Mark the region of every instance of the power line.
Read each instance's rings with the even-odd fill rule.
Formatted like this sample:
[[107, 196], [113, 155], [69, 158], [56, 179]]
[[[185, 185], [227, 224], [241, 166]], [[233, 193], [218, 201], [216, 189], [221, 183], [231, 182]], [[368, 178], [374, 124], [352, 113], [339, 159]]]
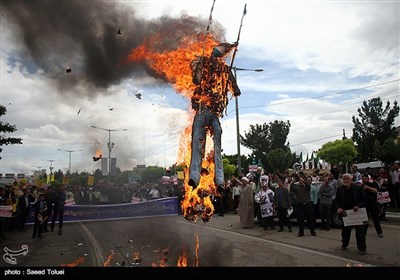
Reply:
[[[396, 79], [394, 80], [393, 80], [377, 84], [363, 87], [349, 90], [342, 91], [324, 95], [297, 100], [286, 101], [278, 102], [271, 104], [269, 104], [270, 106], [277, 105], [294, 103], [301, 102], [309, 100], [318, 99], [331, 96], [337, 95], [350, 92], [356, 91], [373, 87], [375, 87], [386, 84], [391, 83], [398, 81], [400, 81], [400, 79]], [[261, 107], [265, 107], [266, 106], [265, 104], [263, 105], [246, 106], [240, 107], [240, 109], [251, 108]]]
[[[354, 105], [358, 104], [358, 105], [360, 104], [360, 100], [357, 100], [357, 101], [344, 104], [340, 104], [340, 108], [331, 108], [333, 109], [326, 108], [329, 110], [314, 111], [313, 112], [314, 115], [314, 112], [319, 113], [330, 113], [339, 111], [343, 111], [344, 108], [350, 108], [354, 107]], [[391, 93], [397, 91], [399, 91], [399, 89], [398, 89], [391, 91], [387, 92], [377, 95], [376, 96], [384, 96], [385, 94]], [[385, 96], [387, 98], [392, 97], [396, 97], [399, 95], [397, 94], [391, 94], [387, 96]], [[372, 96], [370, 97], [376, 97], [374, 96]]]
[[[342, 110], [343, 106], [350, 107], [348, 108], [353, 107], [348, 105], [354, 104], [358, 104], [361, 102], [361, 98], [360, 100], [354, 102], [343, 104], [338, 104], [342, 107], [339, 109], [333, 109], [338, 111]], [[386, 94], [394, 92], [399, 91], [400, 89], [395, 89], [393, 90], [381, 93], [375, 95], [371, 95], [370, 98], [373, 97], [380, 97]], [[260, 107], [266, 107], [267, 105], [268, 104], [263, 104], [265, 105], [261, 105], [247, 106], [239, 107], [239, 109], [246, 109]], [[285, 103], [288, 103], [300, 102], [308, 100], [312, 100], [314, 98], [309, 98], [307, 99], [298, 100], [294, 101], [289, 101]], [[269, 104], [268, 105], [277, 105], [286, 104], [283, 102], [279, 103]], [[227, 116], [233, 112], [236, 110], [232, 110], [227, 113]], [[334, 104], [327, 104], [327, 106], [332, 106], [336, 104]], [[324, 113], [326, 112], [322, 111], [320, 111]], [[395, 94], [394, 97], [396, 96]]]
[[147, 154], [140, 158], [151, 156], [154, 155], [159, 154], [166, 151], [178, 146], [180, 145], [178, 144], [176, 145], [174, 145], [162, 150], [160, 150], [160, 151], [149, 154]]
[[[343, 104], [327, 104], [324, 106], [319, 107], [316, 109], [322, 109], [320, 110], [313, 110], [313, 116], [317, 116], [323, 114], [335, 112], [339, 111], [343, 111], [345, 109], [349, 109], [354, 107], [354, 105], [355, 105], [359, 106], [362, 102], [361, 100], [357, 100], [353, 102], [347, 102]], [[370, 96], [371, 98], [379, 96], [380, 97], [384, 96], [387, 98], [391, 97], [395, 97], [398, 95], [390, 94], [389, 93], [395, 92], [400, 90], [398, 89], [395, 90], [390, 91], [383, 93], [381, 93], [377, 95], [372, 95]], [[331, 108], [331, 106], [334, 106], [337, 105], [338, 108]]]
[[306, 142], [295, 144], [291, 145], [290, 143], [291, 148], [293, 146], [296, 146], [310, 143], [315, 142], [322, 140], [323, 140], [335, 137], [342, 136], [344, 135], [342, 134], [337, 134], [339, 135], [335, 135], [322, 138], [308, 141]]
[[92, 144], [94, 143], [77, 143], [61, 142], [45, 141], [39, 140], [23, 139], [24, 143], [25, 141], [30, 142], [42, 143], [49, 144], [60, 144], [77, 145], [81, 145], [79, 144], [85, 145]]

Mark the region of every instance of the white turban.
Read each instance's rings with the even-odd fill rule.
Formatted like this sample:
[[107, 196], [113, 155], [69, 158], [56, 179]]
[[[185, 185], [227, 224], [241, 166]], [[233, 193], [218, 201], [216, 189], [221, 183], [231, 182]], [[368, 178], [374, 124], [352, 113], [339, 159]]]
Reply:
[[247, 183], [251, 182], [250, 181], [247, 177], [242, 177], [242, 179], [241, 180], [246, 182]]

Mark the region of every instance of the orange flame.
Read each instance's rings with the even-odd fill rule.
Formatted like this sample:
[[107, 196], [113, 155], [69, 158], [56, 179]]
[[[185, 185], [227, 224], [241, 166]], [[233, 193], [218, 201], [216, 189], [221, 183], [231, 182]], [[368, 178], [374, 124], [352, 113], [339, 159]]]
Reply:
[[195, 261], [194, 266], [197, 267], [199, 266], [199, 237], [196, 233], [195, 236], [196, 234], [195, 249]]
[[93, 158], [94, 161], [97, 161], [102, 158], [102, 151], [99, 149], [97, 149], [94, 157]]
[[178, 259], [177, 266], [178, 267], [187, 267], [187, 255], [186, 251], [185, 244], [183, 244], [182, 253], [179, 257]]
[[74, 267], [84, 262], [84, 257], [82, 256], [83, 257], [79, 257], [78, 259], [71, 263], [67, 264], [61, 264], [60, 267]]
[[[190, 64], [195, 57], [195, 55], [201, 56], [204, 39], [204, 34], [199, 35], [185, 38], [180, 42], [180, 46], [177, 50], [165, 51], [161, 53], [156, 52], [157, 45], [162, 39], [162, 35], [155, 35], [146, 39], [144, 43], [131, 51], [130, 55], [124, 60], [124, 63], [135, 62], [144, 62], [152, 68], [155, 72], [173, 85], [177, 92], [190, 99], [196, 86], [192, 82], [192, 76]], [[209, 34], [209, 36], [206, 41], [205, 53], [206, 55], [211, 53], [213, 47], [218, 44]]]
[[152, 267], [166, 267], [168, 266], [167, 261], [168, 263], [168, 258], [169, 250], [167, 249], [163, 249], [165, 250], [156, 250], [152, 252], [157, 253], [157, 258], [156, 262], [152, 262]]
[[[185, 38], [181, 41], [178, 49], [167, 51], [160, 53], [156, 51], [157, 44], [164, 38], [159, 34], [146, 39], [144, 43], [131, 51], [129, 55], [124, 61], [124, 63], [135, 62], [144, 62], [157, 73], [161, 77], [172, 84], [177, 92], [189, 99], [191, 98], [196, 87], [192, 81], [192, 75], [191, 62], [198, 56], [203, 55], [204, 34], [195, 35]], [[192, 129], [191, 125], [194, 117], [194, 111], [191, 110], [186, 128], [181, 135], [179, 152], [177, 162], [186, 167], [184, 171], [185, 175], [185, 195], [181, 205], [183, 210], [184, 217], [188, 220], [196, 222], [199, 216], [205, 222], [211, 219], [214, 209], [211, 199], [209, 195], [217, 193], [214, 181], [214, 154], [211, 148], [212, 139], [208, 134], [205, 145], [205, 150], [208, 155], [207, 159], [203, 160], [202, 167], [206, 172], [201, 176], [199, 184], [194, 191], [188, 184], [189, 174], [188, 167], [190, 163], [191, 155], [191, 139]], [[211, 52], [214, 46], [218, 45], [210, 33], [207, 38], [204, 50], [204, 55], [208, 56]], [[207, 77], [204, 77], [203, 83], [207, 83]], [[212, 102], [206, 98], [205, 102]]]
[[138, 264], [142, 261], [140, 257], [140, 253], [138, 252], [133, 252], [132, 255], [133, 262], [136, 264]]
[[106, 261], [104, 262], [103, 267], [109, 267], [112, 257], [113, 259], [114, 251], [112, 251], [110, 255], [108, 257]]

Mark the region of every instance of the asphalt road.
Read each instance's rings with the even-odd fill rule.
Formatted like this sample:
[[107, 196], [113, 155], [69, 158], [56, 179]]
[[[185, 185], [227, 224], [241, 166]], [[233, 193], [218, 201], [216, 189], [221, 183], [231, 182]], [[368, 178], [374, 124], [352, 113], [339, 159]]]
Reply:
[[8, 232], [6, 242], [0, 244], [1, 249], [21, 250], [23, 244], [29, 247], [28, 254], [15, 257], [17, 264], [13, 265], [6, 262], [3, 255], [0, 266], [7, 267], [59, 267], [64, 266], [93, 267], [107, 266], [118, 267], [143, 267], [160, 266], [177, 267], [179, 257], [186, 255], [187, 266], [212, 267], [321, 267], [370, 266], [400, 266], [400, 220], [390, 218], [382, 223], [384, 238], [379, 238], [371, 225], [367, 235], [367, 255], [362, 256], [358, 255], [353, 231], [349, 247], [345, 252], [340, 250], [341, 240], [339, 228], [328, 231], [317, 230], [317, 236], [311, 236], [306, 228], [304, 237], [297, 237], [297, 226], [293, 225], [293, 233], [275, 231], [265, 231], [260, 227], [256, 226], [252, 229], [241, 228], [238, 215], [229, 214], [223, 217], [215, 216], [207, 223], [200, 221], [196, 223], [188, 222], [181, 216], [153, 217], [65, 224], [63, 236], [58, 235], [56, 231], [44, 233], [42, 239], [31, 239], [32, 227], [24, 232]]

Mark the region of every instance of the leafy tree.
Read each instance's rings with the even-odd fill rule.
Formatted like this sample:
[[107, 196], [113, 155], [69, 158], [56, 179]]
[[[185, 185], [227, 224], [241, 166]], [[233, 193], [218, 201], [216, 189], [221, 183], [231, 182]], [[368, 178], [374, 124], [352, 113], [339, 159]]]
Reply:
[[151, 182], [156, 183], [165, 173], [165, 172], [164, 168], [156, 166], [149, 166], [142, 172], [141, 177], [143, 182]]
[[356, 157], [357, 153], [354, 143], [351, 139], [347, 139], [343, 140], [336, 140], [332, 142], [325, 143], [317, 153], [318, 157], [332, 164], [339, 164], [346, 163], [350, 162]]
[[[242, 174], [246, 174], [250, 171], [249, 170], [248, 168], [251, 162], [251, 157], [245, 155], [241, 155], [241, 164]], [[233, 155], [227, 155], [223, 154], [223, 159], [227, 158], [226, 159], [230, 162], [229, 163], [235, 166], [236, 167], [236, 171], [235, 174], [238, 175], [238, 171], [237, 168], [238, 164], [237, 159], [237, 154]]]
[[287, 137], [289, 133], [290, 129], [290, 121], [285, 122], [276, 120], [273, 122], [268, 123], [270, 124], [265, 123], [261, 125], [258, 124], [254, 125], [250, 125], [249, 132], [245, 132], [245, 136], [240, 136], [241, 142], [242, 144], [252, 150], [254, 156], [259, 160], [260, 160], [263, 166], [267, 166], [267, 155], [271, 150], [278, 149], [288, 148]]
[[229, 178], [236, 172], [234, 171], [238, 168], [233, 164], [230, 164], [228, 159], [226, 158], [224, 158], [223, 161], [223, 166], [224, 176], [225, 178]]
[[56, 188], [60, 183], [61, 182], [63, 181], [56, 180], [56, 179], [52, 181], [48, 184], [52, 187], [54, 188], [52, 189], [58, 190]]
[[86, 186], [87, 184], [87, 180], [88, 180], [87, 176], [76, 176], [69, 179], [69, 185], [81, 185]]
[[54, 172], [53, 175], [54, 173], [54, 180], [61, 182], [63, 181], [63, 173], [59, 168], [59, 170]]
[[290, 165], [293, 159], [293, 156], [289, 148], [277, 148], [279, 149], [274, 149], [268, 152], [267, 156], [266, 158], [268, 163], [267, 168], [268, 172], [275, 172], [280, 171], [280, 172], [284, 171], [289, 168]]
[[388, 101], [384, 109], [380, 97], [365, 101], [363, 101], [362, 107], [357, 110], [359, 118], [353, 116], [352, 119], [354, 125], [352, 138], [355, 143], [358, 154], [358, 161], [362, 162], [366, 162], [374, 160], [374, 147], [376, 139], [380, 143], [384, 143], [385, 140], [391, 137], [395, 137], [395, 130], [394, 123], [395, 119], [399, 114], [399, 107], [397, 101], [394, 102], [393, 108], [390, 108], [390, 102]]
[[389, 165], [394, 162], [400, 159], [400, 143], [395, 141], [394, 138], [389, 138], [384, 141], [383, 145], [381, 145], [379, 141], [375, 141], [374, 150], [373, 155], [374, 153], [374, 157], [378, 159], [384, 163], [385, 165]]
[[[12, 144], [10, 145], [18, 144], [22, 144], [22, 139], [20, 138], [5, 137], [5, 133], [11, 133], [17, 131], [17, 129], [15, 125], [11, 125], [10, 123], [6, 122], [0, 121], [0, 160], [1, 158], [1, 153], [3, 149], [1, 148], [3, 145], [7, 145]], [[1, 105], [0, 106], [0, 116], [2, 116], [6, 114], [7, 110], [5, 106]]]
[[102, 173], [100, 169], [96, 169], [93, 175], [95, 179], [95, 183], [96, 182], [102, 179], [103, 177]]
[[121, 185], [124, 184], [128, 183], [129, 175], [130, 173], [134, 173], [133, 172], [132, 170], [126, 170], [128, 171], [123, 171], [117, 174], [115, 178], [114, 182]]
[[79, 173], [77, 172], [75, 172], [71, 174], [69, 178], [69, 185], [82, 185], [87, 186], [88, 180], [88, 176], [90, 175], [92, 175], [87, 172], [83, 172]]

